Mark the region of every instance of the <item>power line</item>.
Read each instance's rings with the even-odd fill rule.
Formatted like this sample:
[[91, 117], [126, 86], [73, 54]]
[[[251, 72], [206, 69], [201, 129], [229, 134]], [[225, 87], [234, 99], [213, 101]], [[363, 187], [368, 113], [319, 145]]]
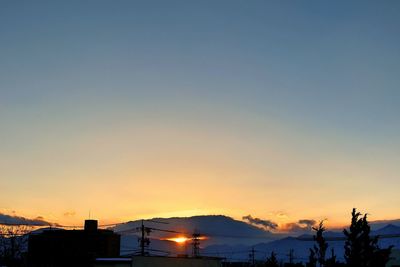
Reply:
[[[150, 240], [149, 236], [152, 231], [157, 231], [173, 233], [181, 233], [176, 231], [171, 230], [148, 227], [144, 225], [144, 219], [142, 219], [141, 222], [141, 226], [137, 228], [135, 228], [141, 232], [141, 237], [139, 238], [140, 248], [140, 252], [141, 256], [145, 256], [147, 254], [146, 249], [146, 247], [148, 251], [148, 248], [150, 244]], [[146, 221], [154, 223], [165, 224], [170, 224], [167, 222], [162, 222], [154, 220], [146, 220]]]

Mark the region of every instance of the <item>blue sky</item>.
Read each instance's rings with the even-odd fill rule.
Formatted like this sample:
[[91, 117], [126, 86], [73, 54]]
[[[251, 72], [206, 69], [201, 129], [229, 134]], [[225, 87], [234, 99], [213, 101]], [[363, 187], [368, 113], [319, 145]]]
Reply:
[[[180, 184], [178, 196], [160, 191], [156, 196], [146, 191], [142, 196], [152, 200], [141, 210], [131, 204], [137, 191], [133, 189], [115, 197], [110, 207], [123, 207], [111, 212], [98, 212], [103, 218], [116, 219], [164, 214], [223, 213], [237, 217], [251, 213], [261, 218], [282, 211], [295, 217], [331, 216], [340, 219], [356, 205], [381, 218], [397, 217], [396, 208], [400, 202], [394, 189], [399, 186], [400, 110], [399, 72], [400, 68], [400, 4], [396, 1], [87, 1], [1, 1], [0, 10], [0, 185], [8, 191], [0, 198], [4, 212], [14, 210], [32, 216], [36, 214], [63, 220], [62, 214], [73, 209], [79, 217], [90, 208], [101, 210], [102, 204], [92, 200], [88, 190], [93, 189], [93, 198], [99, 198], [112, 184], [117, 192], [127, 184], [162, 188], [171, 184]], [[306, 194], [311, 196], [297, 204], [304, 208], [320, 197], [329, 195], [326, 204], [333, 214], [328, 214], [317, 208], [307, 208], [301, 213], [293, 202]], [[215, 191], [209, 199], [200, 194], [188, 194], [197, 183], [201, 190]], [[236, 204], [223, 199], [242, 194], [238, 201], [245, 214], [235, 210]], [[159, 206], [163, 196], [169, 199], [168, 206]], [[76, 184], [82, 184], [81, 191], [75, 192]], [[186, 206], [181, 201], [189, 197]]]

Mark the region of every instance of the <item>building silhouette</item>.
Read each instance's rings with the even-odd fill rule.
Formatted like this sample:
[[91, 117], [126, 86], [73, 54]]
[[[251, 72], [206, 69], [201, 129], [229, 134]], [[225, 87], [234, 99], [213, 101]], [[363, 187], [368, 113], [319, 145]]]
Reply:
[[119, 257], [120, 253], [120, 235], [116, 234], [110, 230], [98, 229], [98, 224], [97, 220], [86, 220], [85, 225], [83, 230], [71, 230], [53, 229], [45, 230], [41, 233], [37, 234], [30, 234], [28, 241], [28, 264], [32, 267], [43, 267], [86, 266], [93, 266], [94, 262], [96, 258], [108, 258]]

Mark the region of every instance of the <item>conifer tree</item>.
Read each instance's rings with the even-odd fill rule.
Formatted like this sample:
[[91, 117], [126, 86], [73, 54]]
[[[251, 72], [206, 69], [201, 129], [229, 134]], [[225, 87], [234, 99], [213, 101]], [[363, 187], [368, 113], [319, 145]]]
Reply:
[[371, 230], [367, 218], [367, 214], [363, 215], [354, 208], [353, 208], [350, 228], [344, 230], [344, 235], [346, 236], [345, 247], [345, 254], [344, 256], [348, 267], [384, 267], [389, 259], [392, 247], [384, 249], [380, 249], [378, 245], [378, 237], [371, 238], [370, 234]]
[[323, 225], [323, 221], [321, 221], [318, 226], [319, 227], [313, 227], [313, 228], [316, 232], [314, 239], [316, 242], [316, 246], [315, 244], [313, 250], [315, 257], [316, 257], [319, 264], [319, 266], [325, 266], [325, 259], [326, 251], [328, 247], [328, 244], [323, 236], [323, 232], [324, 233], [326, 229]]

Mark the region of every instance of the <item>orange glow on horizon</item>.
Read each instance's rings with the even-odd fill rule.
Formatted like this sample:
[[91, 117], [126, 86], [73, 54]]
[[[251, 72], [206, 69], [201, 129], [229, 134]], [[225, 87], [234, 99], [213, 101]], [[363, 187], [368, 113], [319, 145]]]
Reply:
[[162, 239], [165, 240], [172, 241], [177, 243], [180, 244], [186, 243], [188, 241], [192, 239], [187, 237], [181, 236], [178, 237], [177, 237]]
[[[178, 237], [166, 238], [161, 240], [165, 240], [175, 242], [179, 244], [183, 244], [187, 242], [192, 240], [192, 238], [191, 237], [179, 236]], [[209, 239], [207, 237], [203, 236], [202, 236], [197, 239], [202, 240], [204, 240]]]

